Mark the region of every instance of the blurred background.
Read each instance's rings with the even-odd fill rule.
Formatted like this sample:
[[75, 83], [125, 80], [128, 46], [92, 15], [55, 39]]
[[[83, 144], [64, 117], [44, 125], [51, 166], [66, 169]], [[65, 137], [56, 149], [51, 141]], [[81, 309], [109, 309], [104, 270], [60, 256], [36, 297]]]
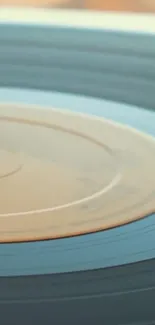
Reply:
[[142, 13], [146, 12], [155, 13], [155, 0], [0, 0], [0, 6], [17, 6], [38, 7], [52, 8], [81, 9], [92, 10], [113, 11], [138, 12]]

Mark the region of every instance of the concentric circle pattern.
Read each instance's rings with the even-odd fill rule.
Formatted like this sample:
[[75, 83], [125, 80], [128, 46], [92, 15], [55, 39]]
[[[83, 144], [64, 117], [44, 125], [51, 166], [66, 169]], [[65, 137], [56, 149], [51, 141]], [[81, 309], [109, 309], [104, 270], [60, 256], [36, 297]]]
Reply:
[[1, 160], [7, 169], [11, 165], [13, 171], [14, 159], [10, 153], [15, 152], [18, 160], [24, 163], [18, 174], [11, 173], [0, 183], [1, 199], [0, 215], [1, 241], [22, 241], [48, 239], [66, 237], [107, 229], [130, 222], [154, 212], [155, 206], [155, 180], [151, 176], [154, 170], [155, 152], [155, 143], [154, 139], [123, 126], [104, 119], [96, 119], [59, 110], [24, 107], [18, 107], [2, 106], [0, 120], [1, 126], [0, 131], [1, 145], [4, 152], [5, 161]]
[[154, 272], [155, 244], [154, 236], [155, 188], [154, 170], [155, 154], [155, 103], [154, 99], [155, 87], [155, 33], [153, 16], [136, 16], [90, 13], [31, 11], [18, 11], [2, 9], [0, 17], [0, 193], [0, 310], [3, 324], [12, 324], [12, 319], [17, 324], [32, 324], [32, 320], [38, 324], [86, 324], [124, 324], [137, 323], [154, 324], [155, 316], [154, 312], [155, 288]]

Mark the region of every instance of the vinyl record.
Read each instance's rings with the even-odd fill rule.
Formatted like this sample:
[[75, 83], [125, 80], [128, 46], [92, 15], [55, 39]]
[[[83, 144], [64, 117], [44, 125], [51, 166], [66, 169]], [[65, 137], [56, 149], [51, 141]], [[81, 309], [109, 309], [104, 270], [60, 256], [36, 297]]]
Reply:
[[155, 297], [155, 242], [154, 238], [155, 188], [154, 168], [155, 156], [155, 115], [154, 111], [155, 75], [155, 58], [154, 17], [76, 12], [72, 11], [10, 10], [3, 8], [0, 15], [0, 198], [0, 312], [2, 323], [7, 325], [16, 324], [87, 324], [151, 324], [155, 323], [154, 301]]

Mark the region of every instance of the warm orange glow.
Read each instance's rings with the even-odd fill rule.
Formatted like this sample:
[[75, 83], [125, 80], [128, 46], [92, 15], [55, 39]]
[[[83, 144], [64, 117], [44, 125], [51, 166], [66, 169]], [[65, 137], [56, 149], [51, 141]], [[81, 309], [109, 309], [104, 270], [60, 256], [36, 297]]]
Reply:
[[155, 12], [155, 1], [153, 0], [99, 0], [0, 0], [0, 5], [3, 6], [22, 6], [43, 7], [63, 7], [78, 8], [82, 7], [94, 10], [102, 10], [115, 11], [136, 12]]

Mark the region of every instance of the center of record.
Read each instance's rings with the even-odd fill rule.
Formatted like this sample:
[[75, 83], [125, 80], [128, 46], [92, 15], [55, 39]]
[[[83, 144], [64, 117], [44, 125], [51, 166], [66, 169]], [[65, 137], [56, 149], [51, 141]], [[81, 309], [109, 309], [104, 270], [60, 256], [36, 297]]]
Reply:
[[0, 148], [1, 154], [5, 152], [1, 161], [1, 175], [5, 175], [7, 171], [15, 170], [22, 163], [20, 170], [0, 179], [0, 195], [1, 199], [0, 210], [0, 242], [13, 242], [50, 239], [74, 236], [111, 228], [135, 221], [151, 213], [155, 208], [155, 181], [152, 175], [154, 169], [155, 153], [155, 143], [153, 139], [145, 135], [107, 120], [82, 115], [56, 109], [34, 107], [6, 106], [0, 109]]
[[2, 178], [7, 178], [21, 171], [23, 164], [22, 166], [22, 161], [20, 156], [16, 155], [16, 153], [10, 152], [4, 150], [0, 150], [0, 180], [4, 179]]
[[101, 147], [89, 139], [77, 134], [69, 129], [60, 127], [59, 124], [54, 124], [38, 123], [29, 117], [29, 120], [24, 119], [0, 117], [0, 149], [6, 150], [3, 156], [3, 164], [0, 165], [0, 176], [16, 168], [15, 156], [6, 153], [16, 151], [16, 161], [20, 157], [22, 157], [23, 166], [19, 173], [15, 173], [3, 179], [0, 183], [1, 204], [0, 211], [0, 215], [20, 214], [32, 211], [34, 213], [45, 209], [58, 208], [79, 201], [93, 195], [104, 187], [108, 185], [115, 175], [116, 171], [111, 161], [111, 155]]

